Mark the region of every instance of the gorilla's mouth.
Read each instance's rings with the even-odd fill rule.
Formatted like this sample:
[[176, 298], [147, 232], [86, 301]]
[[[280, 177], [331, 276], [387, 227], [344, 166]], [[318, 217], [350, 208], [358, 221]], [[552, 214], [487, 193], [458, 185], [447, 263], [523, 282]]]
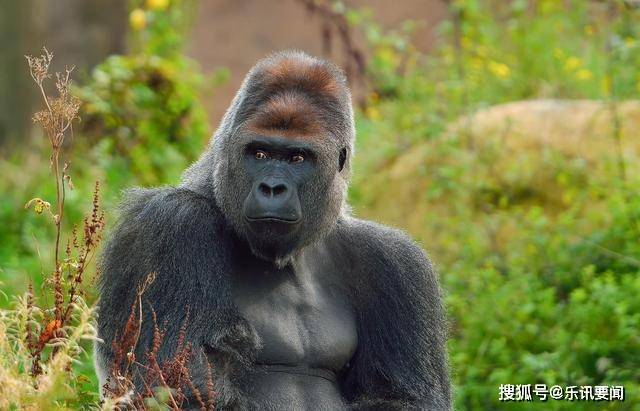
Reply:
[[246, 238], [254, 254], [268, 261], [273, 261], [281, 259], [292, 252], [299, 243], [300, 228], [302, 221], [302, 217], [294, 219], [288, 216], [274, 215], [262, 215], [258, 217], [245, 215], [245, 232]]
[[295, 219], [289, 216], [275, 215], [263, 215], [259, 216], [244, 216], [248, 227], [251, 233], [261, 238], [261, 241], [266, 241], [271, 242], [280, 240], [285, 236], [289, 236], [295, 232], [302, 219], [298, 218]]
[[294, 217], [275, 215], [264, 215], [262, 216], [246, 216], [246, 220], [250, 223], [271, 223], [276, 224], [280, 223], [284, 224], [293, 225], [298, 224], [302, 219], [298, 217]]

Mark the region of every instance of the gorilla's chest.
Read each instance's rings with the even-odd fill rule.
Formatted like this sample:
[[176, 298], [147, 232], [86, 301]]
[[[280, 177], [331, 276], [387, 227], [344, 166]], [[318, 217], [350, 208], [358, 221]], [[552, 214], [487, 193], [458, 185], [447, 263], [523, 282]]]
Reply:
[[236, 265], [233, 286], [234, 300], [240, 312], [255, 329], [262, 342], [262, 347], [258, 354], [257, 362], [264, 364], [298, 365], [339, 371], [349, 360], [355, 351], [357, 344], [356, 319], [341, 288], [333, 279], [337, 274], [329, 261], [320, 262], [317, 258], [306, 257], [283, 269], [257, 261], [244, 262]]

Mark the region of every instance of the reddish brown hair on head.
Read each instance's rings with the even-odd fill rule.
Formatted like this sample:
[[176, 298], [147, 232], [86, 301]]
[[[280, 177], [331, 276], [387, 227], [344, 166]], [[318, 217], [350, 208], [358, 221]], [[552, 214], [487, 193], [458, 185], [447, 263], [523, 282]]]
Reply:
[[274, 92], [290, 89], [295, 89], [311, 95], [317, 95], [324, 98], [337, 99], [342, 89], [342, 85], [334, 73], [321, 61], [304, 54], [293, 54], [282, 58], [265, 67], [262, 74], [263, 78], [263, 84], [267, 90]]
[[323, 130], [322, 124], [319, 111], [307, 97], [297, 92], [285, 92], [271, 96], [265, 104], [252, 116], [247, 125], [249, 129], [255, 132], [268, 135], [276, 133], [286, 137], [308, 137], [319, 136]]
[[269, 135], [275, 132], [282, 136], [291, 137], [299, 136], [304, 137], [319, 136], [325, 128], [322, 121], [326, 110], [340, 100], [342, 94], [347, 92], [343, 77], [324, 62], [302, 53], [293, 53], [268, 61], [253, 74], [259, 81], [259, 89], [260, 101], [255, 108], [247, 123], [247, 127], [251, 130]]

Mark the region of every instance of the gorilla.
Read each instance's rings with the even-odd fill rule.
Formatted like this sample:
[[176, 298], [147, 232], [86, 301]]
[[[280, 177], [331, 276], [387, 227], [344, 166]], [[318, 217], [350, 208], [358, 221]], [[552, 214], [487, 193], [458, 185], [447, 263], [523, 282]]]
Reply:
[[196, 348], [188, 366], [194, 387], [206, 385], [208, 370], [213, 370], [217, 408], [281, 410], [404, 409], [451, 410], [445, 339], [445, 321], [437, 275], [422, 249], [400, 231], [352, 217], [346, 198], [354, 147], [355, 130], [350, 92], [343, 72], [327, 61], [297, 51], [279, 52], [257, 63], [247, 75], [204, 154], [184, 173], [180, 186], [130, 190], [123, 203], [121, 217], [104, 250], [100, 264], [98, 331], [102, 342], [96, 343], [95, 354], [99, 380], [103, 385], [114, 358], [112, 342], [121, 334], [136, 298], [136, 288], [152, 272], [156, 280], [145, 290], [143, 319], [135, 355], [141, 360], [153, 345], [153, 321], [164, 325], [166, 332], [158, 353], [159, 362], [171, 359], [180, 335]]

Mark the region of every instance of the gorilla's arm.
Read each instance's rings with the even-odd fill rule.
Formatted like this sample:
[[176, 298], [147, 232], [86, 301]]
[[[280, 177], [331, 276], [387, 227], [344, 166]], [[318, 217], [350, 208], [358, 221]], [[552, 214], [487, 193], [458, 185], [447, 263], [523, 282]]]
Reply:
[[[99, 336], [104, 342], [96, 345], [97, 363], [102, 384], [113, 362], [112, 341], [121, 336], [135, 300], [137, 289], [150, 273], [155, 273], [155, 280], [142, 295], [142, 328], [135, 352], [137, 361], [144, 362], [153, 341], [153, 324], [151, 308], [155, 311], [158, 327], [166, 329], [158, 355], [159, 363], [172, 358], [176, 349], [179, 331], [185, 322], [187, 306], [190, 314], [186, 329], [186, 341], [194, 345], [194, 356], [190, 366], [192, 379], [196, 386], [202, 386], [206, 380], [206, 359], [200, 348], [210, 346], [239, 358], [248, 353], [239, 352], [241, 344], [236, 343], [248, 335], [246, 325], [235, 313], [231, 303], [229, 284], [229, 248], [227, 243], [229, 236], [224, 230], [219, 211], [205, 198], [185, 189], [165, 188], [150, 190], [133, 190], [125, 201], [120, 220], [103, 253], [100, 268]], [[231, 400], [232, 392], [225, 393], [221, 375], [216, 381], [216, 389], [220, 394], [218, 401]]]
[[342, 238], [343, 249], [348, 249], [346, 266], [351, 265], [352, 278], [351, 283], [354, 306], [358, 316], [358, 348], [344, 377], [345, 392], [355, 409], [406, 409], [447, 410], [451, 408], [445, 344], [446, 337], [445, 322], [440, 290], [434, 269], [421, 248], [401, 232], [373, 223], [349, 218], [340, 220], [337, 231]]

